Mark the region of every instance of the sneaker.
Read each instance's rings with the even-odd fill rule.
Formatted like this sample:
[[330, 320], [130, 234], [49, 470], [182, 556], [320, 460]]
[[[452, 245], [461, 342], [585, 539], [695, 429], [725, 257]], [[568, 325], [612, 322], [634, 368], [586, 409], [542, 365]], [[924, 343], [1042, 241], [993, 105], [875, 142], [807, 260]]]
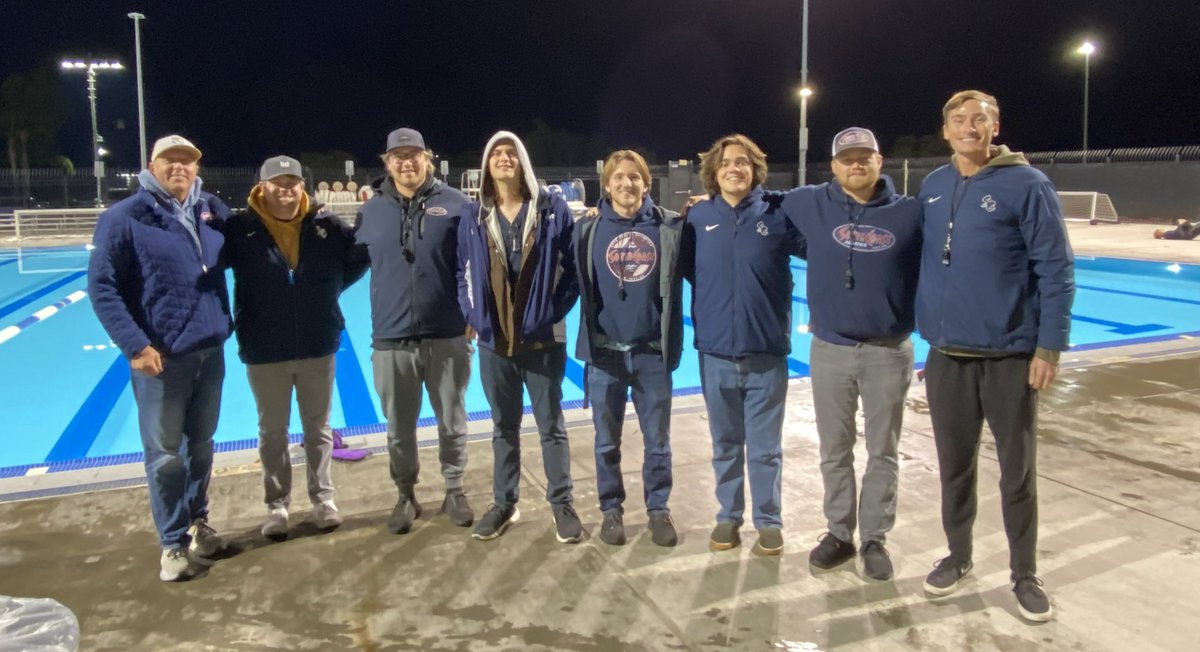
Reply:
[[190, 562], [187, 548], [181, 547], [174, 548], [163, 548], [160, 560], [160, 580], [168, 583], [188, 578]]
[[193, 521], [188, 530], [191, 540], [189, 552], [194, 555], [201, 557], [211, 557], [219, 552], [222, 548], [222, 542], [217, 532], [209, 526], [206, 518], [200, 518]]
[[513, 523], [517, 522], [521, 515], [515, 505], [507, 508], [502, 508], [492, 503], [483, 516], [476, 524], [472, 534], [473, 539], [486, 541], [498, 538]]
[[781, 529], [774, 527], [759, 529], [759, 537], [751, 551], [754, 553], [761, 556], [777, 556], [783, 553], [784, 544]]
[[856, 550], [853, 543], [842, 541], [831, 533], [827, 532], [819, 537], [818, 544], [810, 553], [809, 558], [810, 565], [823, 570], [831, 569], [853, 558]]
[[600, 534], [600, 540], [609, 545], [618, 546], [624, 545], [626, 541], [622, 515], [619, 511], [613, 510], [604, 513]]
[[402, 493], [399, 498], [387, 522], [388, 532], [399, 535], [408, 533], [412, 528], [415, 519], [419, 517], [422, 511], [420, 504], [416, 501], [414, 496]]
[[453, 489], [447, 491], [441, 507], [441, 512], [446, 513], [449, 517], [452, 524], [459, 527], [469, 527], [474, 521], [474, 513], [470, 506], [466, 497], [461, 489]]
[[332, 500], [323, 501], [314, 506], [310, 517], [313, 524], [320, 530], [331, 530], [338, 527], [342, 524], [343, 520], [338, 509]]
[[284, 507], [276, 507], [269, 510], [267, 517], [261, 528], [262, 535], [270, 539], [277, 540], [286, 538], [288, 531], [288, 510]]
[[651, 538], [654, 544], [665, 547], [672, 547], [678, 544], [678, 540], [677, 533], [670, 515], [670, 511], [665, 510], [653, 511], [649, 513], [649, 528], [651, 532]]
[[556, 529], [556, 537], [559, 542], [571, 544], [580, 542], [582, 535], [582, 523], [570, 502], [562, 505], [554, 505], [553, 509]]
[[894, 570], [890, 556], [883, 543], [872, 539], [864, 544], [861, 551], [864, 573], [872, 579], [882, 581], [890, 580], [893, 576]]
[[719, 522], [713, 530], [710, 536], [709, 547], [711, 551], [720, 551], [729, 550], [740, 545], [740, 537], [738, 531], [739, 526], [732, 522]]
[[1029, 575], [1012, 582], [1012, 589], [1016, 595], [1019, 613], [1027, 620], [1040, 623], [1049, 621], [1052, 616], [1052, 608], [1046, 595], [1042, 589], [1043, 581], [1033, 575]]
[[924, 583], [924, 590], [928, 593], [935, 596], [946, 596], [955, 592], [973, 567], [972, 561], [968, 561], [961, 563], [953, 563], [951, 559], [947, 557], [936, 562], [933, 570], [927, 577]]

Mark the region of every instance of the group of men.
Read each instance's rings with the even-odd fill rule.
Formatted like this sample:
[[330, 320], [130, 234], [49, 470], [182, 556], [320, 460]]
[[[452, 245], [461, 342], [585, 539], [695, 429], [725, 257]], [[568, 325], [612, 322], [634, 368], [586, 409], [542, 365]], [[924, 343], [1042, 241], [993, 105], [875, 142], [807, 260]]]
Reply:
[[[539, 437], [557, 540], [579, 542], [584, 532], [573, 502], [569, 447], [561, 404], [566, 362], [564, 317], [580, 301], [575, 357], [586, 363], [583, 384], [593, 408], [601, 542], [625, 544], [621, 442], [626, 403], [631, 394], [644, 441], [643, 491], [651, 540], [664, 547], [679, 541], [668, 505], [673, 483], [670, 438], [672, 375], [683, 351], [683, 279], [692, 285], [691, 318], [711, 436], [718, 511], [708, 544], [715, 552], [740, 546], [748, 475], [757, 555], [782, 553], [782, 441], [794, 298], [790, 258], [806, 258], [811, 370], [828, 530], [809, 555], [814, 568], [833, 568], [860, 555], [865, 575], [883, 581], [894, 575], [885, 537], [895, 523], [901, 420], [914, 365], [911, 336], [917, 325], [932, 348], [924, 370], [942, 482], [942, 520], [951, 553], [930, 572], [924, 589], [936, 597], [954, 592], [971, 569], [978, 450], [984, 419], [996, 437], [1013, 590], [1025, 618], [1046, 621], [1052, 610], [1036, 574], [1036, 417], [1038, 392], [1054, 381], [1059, 353], [1067, 348], [1074, 264], [1053, 185], [1018, 154], [992, 144], [999, 131], [999, 105], [986, 92], [962, 91], [943, 107], [943, 134], [955, 154], [926, 179], [917, 198], [896, 194], [872, 131], [854, 126], [835, 135], [831, 150], [834, 181], [781, 193], [764, 190], [767, 157], [750, 138], [736, 134], [719, 139], [700, 158], [705, 195], [683, 217], [653, 204], [649, 167], [638, 153], [620, 149], [604, 163], [597, 214], [576, 222], [563, 199], [540, 185], [521, 139], [498, 131], [483, 149], [481, 199], [475, 202], [434, 178], [431, 154], [421, 134], [407, 127], [389, 133], [382, 158], [387, 170], [349, 229], [306, 196], [300, 164], [286, 155], [266, 160], [245, 211], [233, 215], [201, 187], [198, 148], [178, 135], [157, 141], [138, 193], [100, 216], [88, 285], [98, 317], [130, 362], [164, 581], [183, 579], [195, 558], [213, 554], [221, 542], [207, 522], [207, 489], [224, 366], [221, 347], [234, 324], [257, 406], [267, 514], [262, 534], [286, 537], [291, 476], [286, 433], [293, 389], [301, 412], [313, 523], [326, 530], [341, 523], [328, 473], [334, 438], [328, 422], [334, 363], [343, 325], [337, 296], [370, 268], [373, 378], [387, 422], [390, 474], [399, 495], [386, 525], [395, 535], [410, 532], [419, 516], [416, 427], [423, 386], [436, 416], [445, 495], [440, 509], [478, 540], [496, 539], [518, 518], [522, 393], [528, 392]], [[467, 459], [464, 395], [476, 346], [481, 380], [493, 416], [493, 497], [478, 520], [462, 489]], [[853, 454], [861, 398], [868, 460], [859, 492]], [[227, 266], [236, 280], [231, 314], [224, 282]]]

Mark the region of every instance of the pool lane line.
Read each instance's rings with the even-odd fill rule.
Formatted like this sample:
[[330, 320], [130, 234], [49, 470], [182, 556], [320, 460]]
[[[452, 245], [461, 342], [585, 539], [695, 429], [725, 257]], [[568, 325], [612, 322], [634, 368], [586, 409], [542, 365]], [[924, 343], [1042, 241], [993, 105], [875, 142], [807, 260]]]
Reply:
[[1108, 288], [1096, 286], [1084, 285], [1077, 285], [1075, 288], [1084, 290], [1142, 298], [1194, 305], [1200, 305], [1200, 301], [1181, 298], [1145, 293]]
[[130, 368], [127, 359], [122, 355], [118, 355], [74, 415], [45, 459], [46, 463], [85, 458], [130, 380]]
[[73, 293], [52, 305], [43, 308], [16, 324], [0, 329], [0, 343], [4, 343], [32, 325], [46, 319], [55, 314], [68, 305], [79, 301], [86, 297], [86, 292], [81, 290]]
[[335, 360], [335, 381], [342, 407], [343, 418], [347, 427], [361, 426], [380, 422], [371, 399], [363, 371], [347, 331], [343, 329], [339, 348]]
[[16, 263], [19, 259], [17, 257], [13, 257], [5, 260], [0, 260], [0, 268], [7, 265]]
[[578, 388], [586, 392], [584, 385], [585, 381], [584, 376], [584, 369], [572, 356], [566, 356], [565, 365], [565, 377], [573, 383]]
[[0, 319], [54, 291], [77, 280], [82, 277], [86, 276], [87, 271], [80, 271], [69, 274], [58, 280], [31, 292], [18, 299], [0, 307]]

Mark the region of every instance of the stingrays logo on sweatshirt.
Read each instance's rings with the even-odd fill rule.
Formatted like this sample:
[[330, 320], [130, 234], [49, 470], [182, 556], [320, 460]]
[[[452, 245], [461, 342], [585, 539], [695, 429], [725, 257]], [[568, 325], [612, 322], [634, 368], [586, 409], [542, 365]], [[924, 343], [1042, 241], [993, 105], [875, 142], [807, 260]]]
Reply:
[[607, 246], [605, 257], [607, 267], [612, 274], [626, 283], [642, 281], [649, 277], [654, 270], [658, 259], [658, 252], [652, 240], [645, 234], [635, 231], [628, 231], [614, 238]]
[[892, 232], [877, 226], [844, 224], [835, 228], [832, 233], [833, 239], [841, 246], [861, 252], [878, 252], [886, 250], [895, 245], [896, 237]]
[[986, 211], [990, 213], [995, 211], [997, 207], [996, 201], [993, 199], [992, 195], [988, 194], [983, 197], [981, 203], [980, 207]]

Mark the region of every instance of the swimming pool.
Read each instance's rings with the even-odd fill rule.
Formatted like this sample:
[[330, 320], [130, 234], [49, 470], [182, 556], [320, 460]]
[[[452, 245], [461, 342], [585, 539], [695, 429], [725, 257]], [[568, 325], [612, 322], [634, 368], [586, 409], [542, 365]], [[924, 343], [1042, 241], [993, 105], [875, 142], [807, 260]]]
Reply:
[[[96, 319], [85, 294], [88, 250], [80, 246], [0, 251], [0, 477], [140, 460], [141, 449], [127, 362], [113, 346]], [[1200, 319], [1200, 266], [1078, 256], [1076, 294], [1071, 342], [1076, 350], [1174, 338], [1197, 330]], [[341, 301], [347, 324], [338, 358], [330, 422], [347, 436], [381, 431], [382, 412], [371, 382], [368, 283], [365, 279], [345, 292]], [[227, 367], [220, 421], [215, 437], [219, 451], [256, 447], [257, 415], [242, 363], [238, 359], [233, 338], [225, 348]], [[685, 352], [674, 382], [677, 395], [699, 392], [699, 365], [691, 343], [691, 321], [685, 316]], [[808, 375], [809, 334], [794, 328], [788, 366], [793, 376]], [[583, 365], [569, 358], [563, 392], [568, 408], [580, 405], [583, 394]], [[806, 267], [803, 261], [792, 261], [795, 285], [793, 324], [806, 324], [808, 313], [804, 293]], [[467, 407], [471, 419], [489, 419], [487, 403], [475, 372], [467, 389]], [[573, 353], [579, 308], [567, 317], [568, 353]], [[922, 362], [929, 348], [916, 338], [916, 357]], [[432, 411], [427, 402], [422, 407], [423, 424], [432, 423]], [[293, 410], [292, 433], [300, 430], [298, 414]]]

